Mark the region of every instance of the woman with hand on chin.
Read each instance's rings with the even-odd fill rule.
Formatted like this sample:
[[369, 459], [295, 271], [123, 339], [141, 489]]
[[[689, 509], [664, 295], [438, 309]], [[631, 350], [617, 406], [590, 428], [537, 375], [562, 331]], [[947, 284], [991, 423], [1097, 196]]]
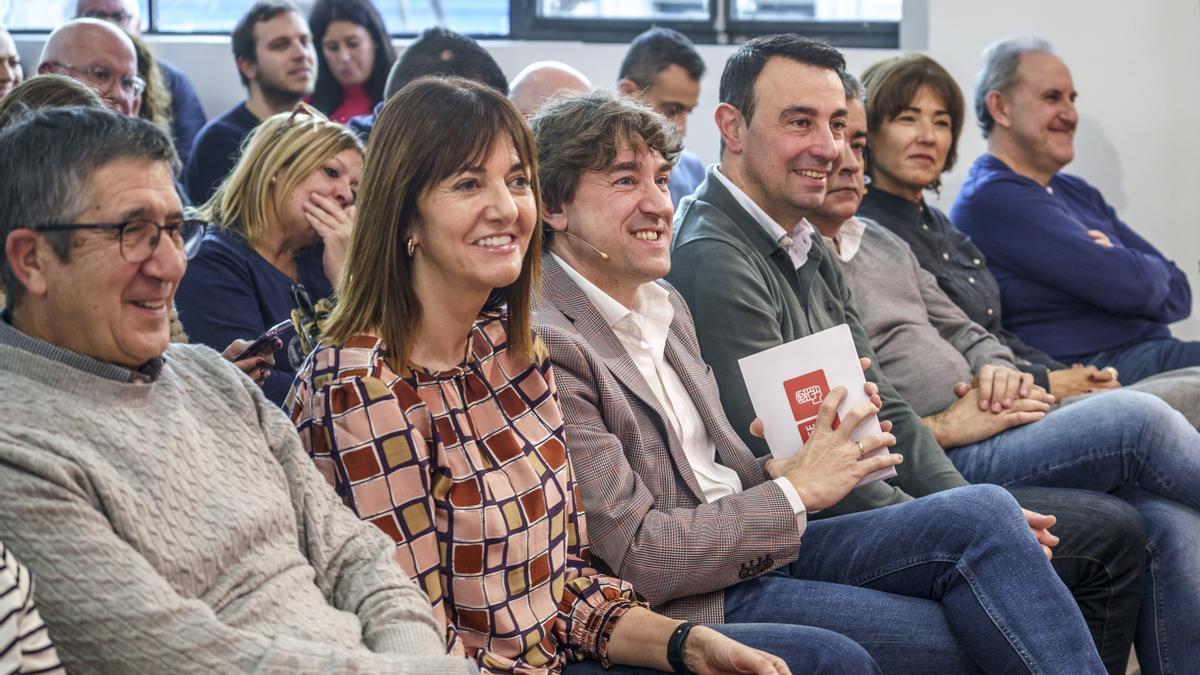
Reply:
[[692, 626], [649, 612], [626, 582], [599, 574], [591, 565], [585, 520], [566, 449], [553, 375], [543, 346], [531, 330], [531, 292], [538, 283], [542, 250], [535, 144], [522, 116], [502, 94], [468, 80], [423, 78], [408, 85], [384, 105], [371, 138], [359, 213], [339, 287], [339, 302], [324, 328], [323, 342], [299, 371], [289, 407], [302, 439], [322, 472], [359, 517], [380, 527], [396, 540], [396, 560], [428, 592], [436, 616], [446, 623], [448, 648], [475, 661], [485, 673], [630, 673], [686, 666], [696, 673], [788, 673], [785, 663], [703, 626]]
[[[350, 235], [357, 185], [362, 173], [362, 145], [354, 134], [303, 103], [291, 113], [282, 113], [264, 120], [246, 140], [238, 163], [207, 204], [199, 208], [195, 216], [216, 225], [205, 237], [201, 250], [191, 262], [175, 298], [179, 316], [191, 340], [220, 350], [236, 339], [252, 340], [291, 316], [301, 292], [313, 301], [333, 296], [332, 282], [340, 273]], [[295, 369], [289, 359], [290, 345], [283, 345], [284, 352], [277, 355], [274, 369], [266, 374], [263, 389], [269, 399], [281, 405], [291, 385]]]

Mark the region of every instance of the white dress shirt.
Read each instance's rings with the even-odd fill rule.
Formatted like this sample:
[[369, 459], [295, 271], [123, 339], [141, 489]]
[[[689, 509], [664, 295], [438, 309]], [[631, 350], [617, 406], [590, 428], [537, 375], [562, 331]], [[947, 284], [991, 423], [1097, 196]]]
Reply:
[[718, 164], [714, 169], [714, 174], [718, 179], [730, 192], [735, 199], [756, 221], [772, 239], [777, 242], [787, 251], [798, 271], [808, 260], [808, 254], [812, 246], [812, 238], [815, 234], [815, 228], [803, 218], [791, 234], [762, 209], [756, 202], [723, 174]]
[[842, 224], [838, 231], [837, 246], [833, 246], [833, 238], [821, 236], [829, 245], [830, 250], [843, 262], [850, 262], [860, 249], [865, 228], [865, 223], [853, 216]]
[[[665, 358], [665, 348], [674, 313], [667, 291], [651, 281], [638, 287], [634, 309], [627, 308], [606, 293], [556, 255], [552, 253], [567, 275], [576, 283], [612, 329], [630, 357], [666, 415], [681, 444], [704, 497], [708, 503], [743, 491], [743, 486], [736, 471], [717, 462], [715, 445], [708, 433], [702, 417], [678, 374]], [[804, 506], [792, 483], [783, 477], [775, 479], [797, 515], [802, 532], [806, 523]]]

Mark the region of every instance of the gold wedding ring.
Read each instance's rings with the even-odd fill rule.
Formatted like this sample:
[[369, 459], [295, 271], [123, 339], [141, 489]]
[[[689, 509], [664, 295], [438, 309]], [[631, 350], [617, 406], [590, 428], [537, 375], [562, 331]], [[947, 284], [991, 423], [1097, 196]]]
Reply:
[[861, 442], [856, 441], [855, 443], [858, 448], [860, 456], [860, 458], [865, 455], [866, 450], [865, 449]]

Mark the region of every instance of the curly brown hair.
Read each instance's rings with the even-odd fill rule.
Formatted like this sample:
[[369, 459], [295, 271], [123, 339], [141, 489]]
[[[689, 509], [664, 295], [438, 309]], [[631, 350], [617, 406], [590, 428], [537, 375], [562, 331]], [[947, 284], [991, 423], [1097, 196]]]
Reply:
[[586, 92], [562, 95], [546, 103], [530, 121], [537, 143], [542, 202], [546, 208], [555, 211], [572, 200], [583, 171], [602, 169], [610, 165], [623, 148], [655, 150], [673, 167], [682, 150], [682, 142], [672, 124], [642, 102], [601, 89]]

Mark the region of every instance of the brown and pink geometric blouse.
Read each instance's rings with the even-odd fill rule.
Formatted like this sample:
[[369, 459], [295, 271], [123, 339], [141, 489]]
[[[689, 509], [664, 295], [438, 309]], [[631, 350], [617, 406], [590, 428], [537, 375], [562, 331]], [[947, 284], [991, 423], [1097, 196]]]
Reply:
[[504, 316], [484, 313], [475, 323], [469, 339], [469, 355], [463, 366], [439, 373], [418, 368], [405, 378], [387, 367], [382, 339], [371, 335], [354, 336], [343, 347], [321, 346], [300, 369], [289, 402], [292, 419], [317, 467], [359, 517], [376, 525], [396, 541], [396, 560], [427, 592], [437, 617], [446, 622], [448, 650], [470, 656], [485, 672], [551, 673], [560, 671], [567, 660], [595, 659], [606, 663], [607, 641], [618, 618], [637, 602], [630, 584], [598, 574], [591, 566], [585, 518], [563, 441], [563, 425], [548, 359], [534, 364], [509, 354]]

